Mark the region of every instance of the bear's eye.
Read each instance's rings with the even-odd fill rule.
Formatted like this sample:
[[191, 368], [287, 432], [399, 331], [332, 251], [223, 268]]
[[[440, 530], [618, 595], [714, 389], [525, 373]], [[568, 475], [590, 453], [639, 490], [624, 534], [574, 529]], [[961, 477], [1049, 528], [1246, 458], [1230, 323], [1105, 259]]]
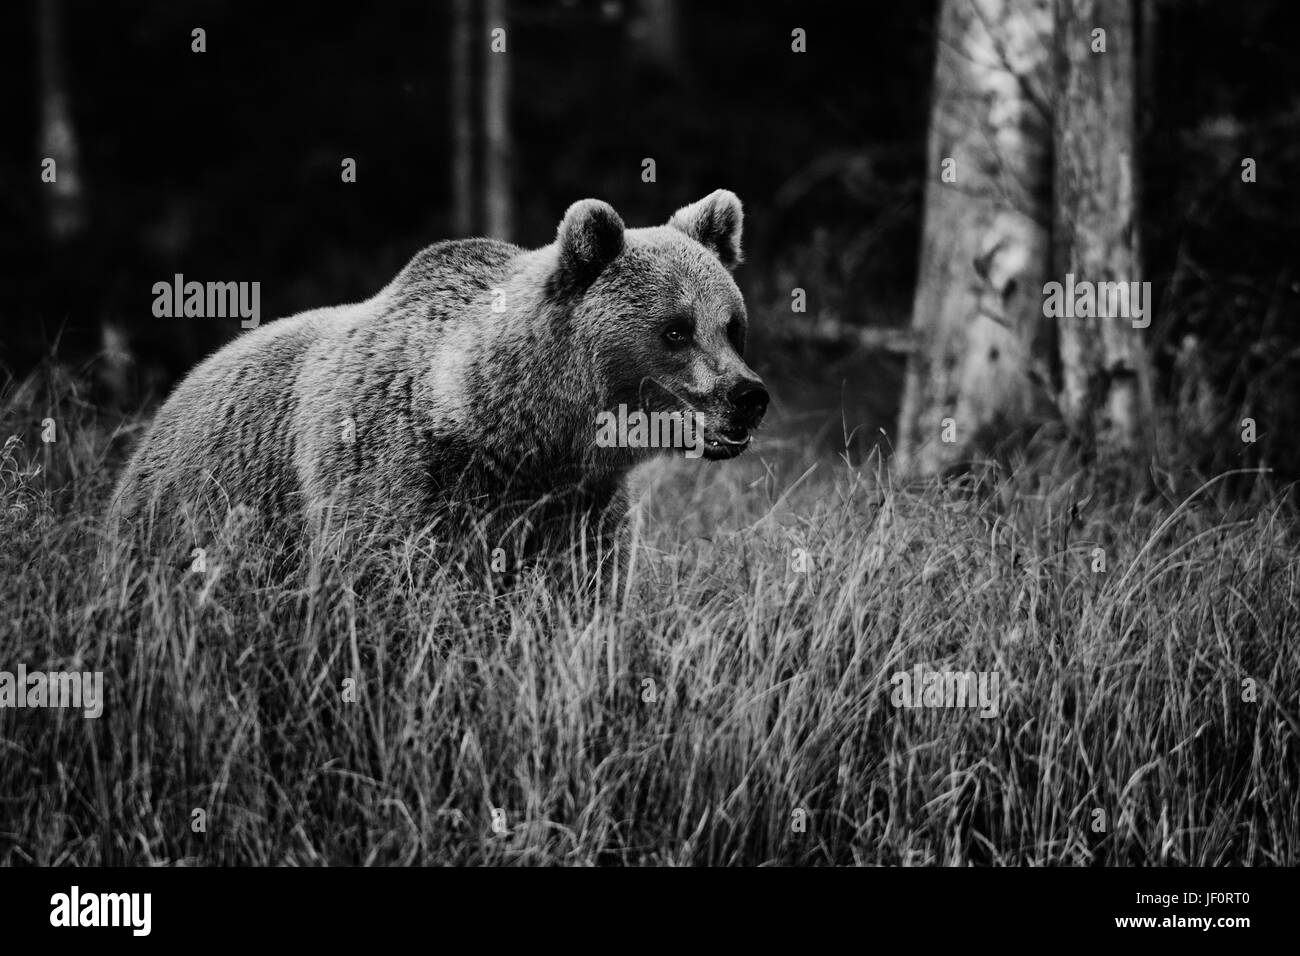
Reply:
[[663, 336], [666, 343], [672, 348], [682, 348], [690, 343], [694, 332], [693, 325], [685, 320], [675, 320], [664, 329]]

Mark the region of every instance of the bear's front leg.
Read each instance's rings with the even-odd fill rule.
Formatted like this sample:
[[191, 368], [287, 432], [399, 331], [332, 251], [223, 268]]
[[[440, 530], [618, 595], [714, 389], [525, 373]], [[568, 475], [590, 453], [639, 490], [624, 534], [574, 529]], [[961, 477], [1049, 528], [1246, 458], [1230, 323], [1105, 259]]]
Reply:
[[583, 562], [581, 581], [584, 593], [596, 593], [603, 599], [621, 599], [630, 585], [629, 572], [632, 565], [631, 556], [634, 540], [629, 519], [627, 495], [624, 489], [618, 488], [615, 492], [598, 503], [591, 503], [582, 516], [582, 532], [579, 549]]

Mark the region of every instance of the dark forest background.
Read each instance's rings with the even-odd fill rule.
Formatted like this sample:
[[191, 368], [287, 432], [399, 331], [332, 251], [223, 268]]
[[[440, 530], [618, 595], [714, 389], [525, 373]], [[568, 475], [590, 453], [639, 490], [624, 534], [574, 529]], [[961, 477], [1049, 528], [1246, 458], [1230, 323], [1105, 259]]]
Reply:
[[[73, 238], [52, 238], [40, 172], [42, 120], [36, 1], [12, 5], [0, 41], [0, 127], [6, 131], [0, 153], [0, 370], [20, 378], [53, 352], [95, 382], [97, 401], [136, 405], [158, 399], [191, 365], [239, 331], [237, 320], [153, 319], [151, 286], [179, 272], [192, 279], [261, 281], [263, 319], [370, 296], [421, 246], [455, 234], [452, 178], [451, 7], [434, 1], [360, 5], [63, 1], [59, 27], [65, 86], [78, 145], [85, 225]], [[631, 226], [662, 222], [679, 206], [725, 185], [745, 200], [747, 264], [737, 273], [754, 318], [757, 367], [778, 381], [786, 413], [837, 419], [890, 427], [903, 361], [897, 349], [868, 349], [845, 330], [906, 326], [916, 278], [936, 15], [934, 2], [672, 3], [671, 46], [655, 46], [647, 21], [662, 3], [516, 0], [508, 5], [512, 235], [501, 236], [530, 247], [548, 242], [566, 205], [588, 195], [611, 201]], [[1183, 387], [1169, 373], [1194, 335], [1205, 388], [1221, 408], [1277, 406], [1260, 420], [1276, 431], [1299, 428], [1300, 146], [1300, 59], [1292, 0], [1158, 2], [1158, 33], [1141, 106], [1144, 251], [1158, 306], [1149, 344], [1166, 392]], [[128, 377], [104, 389], [105, 326], [122, 330], [130, 359]], [[1254, 189], [1229, 191], [1243, 155], [1260, 164]], [[790, 289], [808, 290], [808, 314], [790, 314]], [[357, 159], [357, 183], [340, 182], [341, 158]], [[207, 53], [191, 53], [191, 29], [207, 30]], [[794, 26], [807, 30], [807, 54], [789, 49]], [[644, 157], [657, 160], [657, 183], [640, 179]]]

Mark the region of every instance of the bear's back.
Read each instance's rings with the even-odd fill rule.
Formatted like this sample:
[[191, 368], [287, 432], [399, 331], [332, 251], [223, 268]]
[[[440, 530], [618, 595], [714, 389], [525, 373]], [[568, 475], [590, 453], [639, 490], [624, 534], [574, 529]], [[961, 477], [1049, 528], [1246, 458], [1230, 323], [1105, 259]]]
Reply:
[[386, 311], [404, 313], [415, 311], [430, 319], [441, 321], [471, 313], [469, 307], [491, 293], [509, 274], [513, 262], [524, 250], [514, 245], [496, 240], [479, 238], [441, 241], [425, 248], [415, 255], [378, 297], [386, 302]]

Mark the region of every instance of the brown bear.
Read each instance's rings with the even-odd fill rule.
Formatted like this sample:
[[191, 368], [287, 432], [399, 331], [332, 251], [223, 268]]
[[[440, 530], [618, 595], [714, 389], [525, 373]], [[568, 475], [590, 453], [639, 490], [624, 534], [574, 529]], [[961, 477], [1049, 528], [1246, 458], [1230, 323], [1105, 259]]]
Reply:
[[586, 198], [567, 209], [553, 243], [533, 251], [490, 239], [439, 242], [423, 250], [378, 295], [357, 304], [313, 310], [263, 325], [231, 342], [192, 371], [163, 405], [121, 477], [110, 511], [111, 525], [123, 540], [202, 546], [233, 511], [254, 516], [276, 541], [307, 541], [331, 531], [355, 541], [432, 529], [436, 538], [472, 537], [491, 550], [502, 547], [516, 560], [542, 550], [565, 549], [579, 538], [606, 550], [617, 539], [627, 505], [626, 480], [632, 467], [665, 449], [597, 441], [597, 416], [617, 409], [684, 414], [699, 424], [699, 448], [707, 459], [731, 458], [746, 449], [769, 401], [764, 385], [745, 360], [746, 307], [730, 273], [741, 260], [742, 205], [732, 191], [720, 190], [676, 212], [665, 226], [628, 229], [610, 204]]

